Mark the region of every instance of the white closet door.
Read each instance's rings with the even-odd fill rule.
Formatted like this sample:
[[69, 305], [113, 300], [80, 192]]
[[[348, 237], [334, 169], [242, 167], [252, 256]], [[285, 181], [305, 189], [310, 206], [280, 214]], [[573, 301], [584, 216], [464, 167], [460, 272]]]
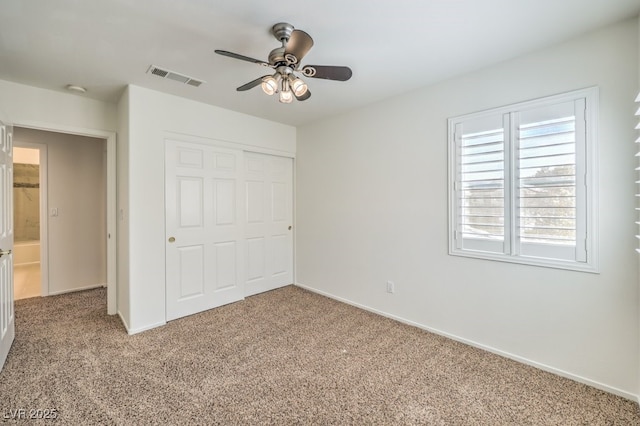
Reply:
[[289, 158], [253, 153], [244, 153], [245, 173], [246, 214], [245, 223], [246, 253], [246, 278], [245, 295], [251, 295], [288, 285], [293, 283], [293, 233], [292, 229], [293, 195], [292, 183], [293, 177], [293, 160]]
[[167, 321], [243, 299], [245, 294], [244, 287], [243, 213], [244, 208], [242, 151], [215, 147], [207, 145], [171, 140], [166, 140], [165, 164], [166, 204], [166, 287]]

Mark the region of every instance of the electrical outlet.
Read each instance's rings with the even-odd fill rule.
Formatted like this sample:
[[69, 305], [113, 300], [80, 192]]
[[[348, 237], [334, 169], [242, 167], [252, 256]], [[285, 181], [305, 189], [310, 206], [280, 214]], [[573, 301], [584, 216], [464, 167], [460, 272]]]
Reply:
[[390, 293], [395, 293], [395, 283], [391, 281], [387, 281], [387, 292]]

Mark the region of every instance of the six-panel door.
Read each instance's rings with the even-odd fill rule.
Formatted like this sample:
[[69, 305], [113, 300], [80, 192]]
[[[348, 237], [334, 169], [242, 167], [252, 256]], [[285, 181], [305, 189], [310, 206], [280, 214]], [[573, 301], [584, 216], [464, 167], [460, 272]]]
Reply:
[[292, 193], [292, 159], [288, 158], [254, 153], [244, 153], [245, 165], [246, 207], [246, 294], [251, 295], [292, 284], [293, 280]]
[[293, 280], [292, 195], [292, 159], [246, 152], [203, 144], [167, 139], [165, 164], [166, 210], [166, 288], [167, 321], [243, 299], [246, 296], [290, 284]]
[[244, 203], [240, 192], [242, 188], [242, 152], [199, 144], [168, 140], [166, 146], [166, 270], [167, 321], [236, 301], [244, 298], [243, 241], [242, 215]]
[[14, 294], [13, 275], [13, 257], [11, 253], [13, 248], [13, 217], [12, 213], [13, 205], [13, 170], [12, 147], [12, 128], [0, 122], [0, 371], [3, 366], [15, 336]]

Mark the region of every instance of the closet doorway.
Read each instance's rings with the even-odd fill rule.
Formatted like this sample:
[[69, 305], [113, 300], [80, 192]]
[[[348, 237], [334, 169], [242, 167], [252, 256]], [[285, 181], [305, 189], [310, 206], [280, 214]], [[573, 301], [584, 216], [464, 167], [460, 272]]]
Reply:
[[165, 141], [166, 265], [166, 320], [172, 320], [243, 299], [248, 296], [293, 284], [293, 159], [211, 144], [169, 139]]

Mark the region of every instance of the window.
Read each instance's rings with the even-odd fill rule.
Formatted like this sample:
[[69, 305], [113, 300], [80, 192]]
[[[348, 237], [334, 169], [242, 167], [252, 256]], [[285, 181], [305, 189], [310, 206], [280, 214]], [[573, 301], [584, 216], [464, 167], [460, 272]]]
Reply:
[[450, 254], [593, 272], [597, 271], [596, 234], [596, 179], [595, 145], [598, 93], [596, 87], [449, 119], [449, 154]]

